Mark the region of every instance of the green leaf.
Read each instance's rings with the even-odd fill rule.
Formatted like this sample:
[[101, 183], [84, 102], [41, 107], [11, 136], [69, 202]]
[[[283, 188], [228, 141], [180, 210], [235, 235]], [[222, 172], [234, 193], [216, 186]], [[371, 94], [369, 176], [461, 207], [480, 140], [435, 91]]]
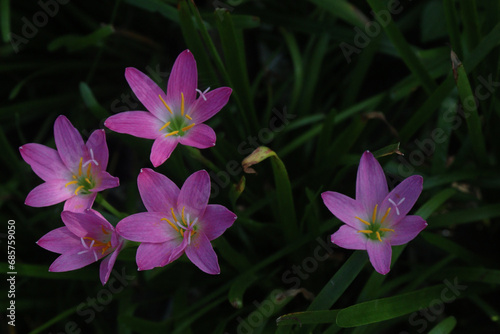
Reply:
[[99, 104], [89, 86], [84, 82], [80, 82], [79, 88], [82, 99], [87, 107], [88, 107], [94, 116], [99, 120], [103, 120], [111, 115], [110, 113]]
[[290, 325], [294, 325], [313, 324], [332, 323], [336, 323], [336, 318], [339, 310], [323, 310], [321, 311], [314, 311], [298, 312], [294, 313], [286, 314], [277, 318], [276, 322], [278, 326]]
[[125, 0], [125, 2], [142, 9], [146, 10], [150, 12], [157, 12], [166, 18], [176, 23], [179, 23], [179, 16], [177, 11], [175, 7], [167, 4], [166, 5], [165, 1], [159, 0]]
[[455, 327], [457, 323], [456, 318], [452, 316], [450, 316], [441, 321], [441, 322], [429, 331], [428, 334], [448, 334], [452, 332]]
[[353, 327], [366, 325], [395, 318], [407, 314], [414, 312], [427, 307], [435, 299], [440, 299], [442, 291], [445, 286], [443, 283], [435, 286], [391, 297], [374, 300], [358, 304], [339, 310], [337, 318], [337, 325], [341, 327]]
[[309, 1], [326, 10], [336, 18], [344, 21], [349, 24], [362, 28], [369, 22], [368, 18], [357, 8], [352, 4], [345, 0], [309, 0]]
[[462, 224], [481, 221], [500, 216], [500, 204], [492, 204], [475, 208], [471, 208], [462, 210], [458, 210], [438, 215], [433, 216], [428, 219], [429, 228], [440, 228], [458, 225], [458, 224]]
[[10, 40], [10, 33], [11, 35], [10, 26], [10, 0], [0, 0], [0, 28], [3, 42], [8, 43]]
[[65, 35], [58, 38], [49, 43], [47, 47], [49, 51], [55, 51], [60, 48], [65, 47], [69, 52], [73, 52], [87, 48], [93, 46], [98, 46], [102, 45], [105, 39], [114, 33], [114, 28], [110, 25], [106, 25], [85, 36], [69, 35]]

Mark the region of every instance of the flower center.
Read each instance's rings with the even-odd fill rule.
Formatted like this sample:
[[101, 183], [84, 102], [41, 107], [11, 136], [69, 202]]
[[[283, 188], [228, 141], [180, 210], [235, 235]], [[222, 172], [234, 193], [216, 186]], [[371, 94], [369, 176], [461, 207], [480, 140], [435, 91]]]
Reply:
[[181, 106], [180, 115], [174, 113], [161, 96], [161, 95], [158, 96], [167, 109], [171, 115], [169, 119], [158, 131], [162, 131], [166, 128], [168, 132], [165, 135], [165, 137], [174, 136], [182, 136], [190, 129], [196, 125], [192, 120], [192, 119], [189, 115], [185, 113], [185, 109], [184, 96], [181, 91]]
[[[111, 246], [111, 240], [105, 242], [89, 237], [82, 237], [81, 240], [82, 244], [86, 249], [77, 253], [79, 255], [92, 251], [94, 255], [94, 257], [96, 261], [98, 260], [98, 256], [96, 252], [100, 250], [102, 256]], [[101, 227], [103, 231], [105, 234], [109, 234], [110, 232], [105, 230], [104, 227]]]
[[195, 225], [199, 219], [190, 220], [189, 214], [185, 214], [185, 207], [183, 207], [180, 215], [181, 221], [178, 220], [173, 208], [170, 209], [171, 211], [173, 222], [166, 218], [161, 218], [162, 221], [165, 221], [173, 228], [184, 238], [186, 233], [188, 237], [188, 245], [190, 242], [192, 237], [196, 232], [197, 227]]
[[378, 204], [376, 204], [373, 211], [371, 223], [359, 217], [354, 217], [359, 220], [364, 224], [368, 226], [368, 229], [362, 230], [358, 230], [357, 233], [362, 233], [366, 234], [368, 238], [374, 240], [378, 240], [381, 242], [386, 232], [395, 232], [394, 229], [382, 228], [382, 225], [389, 214], [391, 210], [391, 207], [389, 207], [379, 223], [377, 220], [377, 212]]
[[[90, 189], [94, 188], [96, 184], [93, 176], [91, 172], [92, 164], [97, 166], [98, 162], [94, 158], [92, 149], [90, 149], [91, 159], [83, 164], [83, 157], [80, 158], [79, 166], [77, 175], [73, 173], [72, 178], [73, 180], [66, 183], [65, 188], [73, 184], [77, 185], [73, 194], [78, 195], [79, 191], [84, 195], [90, 194]], [[86, 166], [86, 171], [84, 174], [82, 171]]]

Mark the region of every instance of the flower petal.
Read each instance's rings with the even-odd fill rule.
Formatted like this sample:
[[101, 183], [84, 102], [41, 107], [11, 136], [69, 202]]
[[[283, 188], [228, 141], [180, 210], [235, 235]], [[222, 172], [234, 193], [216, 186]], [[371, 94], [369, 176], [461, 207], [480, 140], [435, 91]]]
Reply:
[[413, 215], [411, 216], [407, 216], [403, 219], [396, 225], [392, 226], [396, 231], [390, 234], [388, 240], [392, 246], [402, 245], [407, 243], [415, 238], [427, 225], [426, 221], [422, 217]]
[[189, 113], [195, 123], [198, 124], [204, 122], [209, 119], [220, 111], [227, 103], [229, 99], [232, 92], [232, 89], [228, 87], [221, 87], [209, 92], [204, 95], [206, 100], [201, 96], [194, 102], [189, 111]]
[[387, 218], [387, 226], [389, 227], [394, 225], [404, 218], [414, 205], [421, 193], [423, 188], [423, 178], [418, 175], [408, 177], [404, 180], [387, 195], [381, 204], [379, 212], [380, 214], [385, 213], [390, 206], [391, 210]]
[[142, 168], [137, 181], [139, 192], [146, 209], [150, 212], [169, 212], [170, 208], [176, 208], [177, 201], [180, 191], [176, 184], [167, 177], [148, 168]]
[[[165, 102], [167, 100], [166, 95], [162, 89], [150, 78], [145, 74], [133, 67], [128, 67], [125, 71], [125, 77], [131, 88], [134, 93], [148, 111], [159, 120], [166, 122], [168, 111], [160, 98], [160, 95]], [[110, 118], [105, 121], [107, 122]], [[114, 115], [113, 117], [118, 115]]]
[[97, 240], [104, 240], [109, 238], [107, 235], [114, 230], [111, 224], [89, 210], [88, 210], [83, 213], [79, 212], [63, 211], [61, 214], [61, 219], [66, 226], [75, 236], [80, 238], [87, 237]]
[[178, 140], [176, 136], [171, 136], [167, 137], [163, 136], [159, 136], [153, 143], [152, 150], [150, 155], [150, 159], [154, 167], [157, 167], [164, 163], [170, 156], [173, 151], [178, 144]]
[[161, 213], [143, 212], [128, 216], [119, 222], [116, 227], [116, 232], [124, 238], [129, 240], [138, 242], [161, 243], [171, 240], [181, 238], [180, 233], [178, 232], [165, 221], [161, 220], [166, 215]]
[[214, 205], [210, 204], [212, 205], [207, 205], [205, 212], [199, 223], [197, 223], [198, 228], [198, 232], [204, 233], [208, 240], [213, 240], [217, 238], [224, 233], [227, 228], [231, 227], [234, 222], [237, 218], [235, 214], [222, 205]]
[[206, 273], [211, 274], [220, 274], [220, 268], [218, 262], [217, 256], [213, 248], [208, 239], [204, 234], [200, 233], [195, 237], [191, 238], [191, 243], [186, 247], [185, 251], [188, 258], [200, 269]]
[[66, 253], [74, 253], [79, 251], [82, 246], [80, 238], [76, 237], [66, 226], [51, 230], [36, 242], [39, 246], [49, 251], [61, 254]]
[[201, 149], [207, 148], [215, 146], [216, 139], [216, 135], [213, 129], [209, 126], [205, 124], [197, 124], [191, 129], [181, 137], [179, 137], [179, 142], [184, 145], [193, 147]]
[[80, 254], [76, 253], [72, 254], [62, 254], [53, 262], [49, 268], [49, 272], [62, 272], [69, 271], [82, 268], [92, 263], [97, 261], [101, 256], [100, 252], [96, 252], [91, 250], [87, 250], [86, 252]]
[[108, 162], [109, 153], [106, 140], [105, 131], [102, 129], [96, 130], [91, 134], [86, 143], [86, 145], [89, 151], [89, 156], [85, 158], [88, 160], [92, 159], [92, 155], [90, 155], [90, 150], [92, 150], [93, 158], [99, 165], [95, 166], [94, 162], [92, 162], [92, 168], [97, 168], [102, 171], [106, 170]]
[[90, 193], [92, 194], [82, 195], [81, 194], [72, 197], [65, 201], [64, 208], [63, 210], [67, 211], [78, 212], [85, 212], [86, 210], [91, 208], [97, 195], [97, 193]]
[[177, 209], [180, 213], [185, 206], [185, 212], [190, 214], [192, 218], [191, 221], [195, 217], [202, 217], [207, 206], [210, 194], [210, 178], [208, 174], [204, 169], [200, 171], [196, 172], [189, 176], [184, 183], [180, 191], [177, 203]]
[[339, 193], [330, 191], [322, 192], [322, 198], [325, 204], [332, 214], [344, 223], [348, 225], [357, 230], [365, 229], [366, 225], [361, 222], [357, 217], [364, 219], [365, 214], [365, 210], [363, 205], [359, 202], [349, 197]]
[[386, 240], [381, 241], [368, 239], [366, 245], [370, 261], [377, 272], [383, 275], [387, 274], [390, 270], [391, 259], [392, 253], [392, 249], [390, 243]]
[[56, 120], [54, 126], [54, 136], [57, 149], [61, 159], [66, 166], [71, 171], [76, 170], [83, 155], [84, 142], [79, 132], [78, 131], [65, 116], [61, 115]]
[[57, 151], [46, 146], [34, 143], [30, 143], [24, 145], [19, 148], [22, 157], [31, 167], [38, 176], [45, 181], [56, 179], [63, 179], [71, 177], [71, 173], [63, 163]]
[[111, 175], [107, 172], [105, 171], [101, 171], [97, 176], [98, 181], [98, 185], [89, 191], [94, 192], [99, 192], [106, 189], [114, 188], [119, 186], [119, 178]]
[[358, 169], [356, 185], [356, 200], [362, 203], [365, 207], [366, 212], [371, 214], [375, 205], [381, 203], [388, 193], [388, 188], [385, 176], [382, 168], [377, 159], [373, 156], [371, 152], [367, 151], [362, 155]]
[[64, 201], [74, 196], [74, 193], [68, 188], [70, 187], [65, 187], [65, 180], [58, 179], [56, 180], [50, 180], [41, 184], [33, 189], [27, 196], [25, 203], [26, 205], [34, 207], [43, 207], [53, 205]]
[[197, 73], [196, 62], [193, 55], [189, 50], [184, 50], [177, 58], [174, 64], [168, 80], [167, 95], [168, 102], [172, 108], [180, 108], [181, 102], [181, 92], [183, 93], [185, 106], [188, 106], [193, 103], [196, 97], [197, 81]]
[[366, 246], [368, 238], [364, 234], [356, 232], [359, 231], [347, 225], [342, 225], [337, 232], [331, 235], [331, 242], [341, 247], [346, 249], [365, 250], [367, 246]]
[[170, 258], [172, 251], [178, 247], [181, 243], [181, 239], [177, 240], [173, 240], [161, 243], [141, 243], [137, 249], [136, 260], [137, 265], [139, 270], [148, 270], [152, 269], [156, 267], [162, 267]]
[[117, 248], [101, 262], [100, 267], [100, 279], [102, 284], [105, 285], [109, 278], [114, 265], [116, 261], [117, 257], [123, 246], [123, 242], [121, 242]]
[[164, 122], [149, 112], [139, 111], [129, 111], [116, 114], [106, 119], [104, 125], [115, 132], [128, 134], [136, 137], [150, 139], [155, 139], [161, 135], [160, 129], [164, 124]]

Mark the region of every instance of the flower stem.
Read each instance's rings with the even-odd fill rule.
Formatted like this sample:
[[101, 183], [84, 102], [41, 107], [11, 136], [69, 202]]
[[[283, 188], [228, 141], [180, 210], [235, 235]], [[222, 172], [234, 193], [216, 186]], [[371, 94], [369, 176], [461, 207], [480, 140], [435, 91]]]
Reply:
[[124, 218], [128, 215], [119, 211], [115, 208], [108, 202], [99, 194], [98, 195], [96, 198], [96, 202], [100, 204], [102, 206], [108, 211], [115, 216], [120, 219]]

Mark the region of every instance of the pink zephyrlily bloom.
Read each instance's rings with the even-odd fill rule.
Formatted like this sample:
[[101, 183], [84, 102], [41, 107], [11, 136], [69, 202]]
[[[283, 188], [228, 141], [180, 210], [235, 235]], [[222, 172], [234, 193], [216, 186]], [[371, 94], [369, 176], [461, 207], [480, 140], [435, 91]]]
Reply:
[[123, 238], [141, 243], [137, 251], [136, 260], [139, 270], [146, 270], [167, 265], [178, 258], [184, 253], [201, 270], [210, 274], [219, 274], [220, 270], [216, 254], [210, 242], [224, 233], [236, 220], [236, 215], [223, 206], [219, 205], [208, 204], [210, 193], [210, 179], [208, 173], [204, 170], [196, 172], [187, 178], [180, 190], [169, 178], [150, 169], [142, 169], [138, 177], [138, 187], [143, 202], [148, 212], [139, 213], [126, 217], [117, 224], [116, 230]]
[[53, 230], [42, 237], [37, 243], [41, 247], [50, 251], [61, 254], [52, 264], [48, 270], [52, 272], [63, 272], [78, 269], [97, 261], [102, 258], [107, 257], [100, 263], [100, 279], [103, 285], [107, 282], [117, 257], [124, 244], [124, 240], [116, 233], [114, 228], [101, 214], [94, 210], [87, 210], [84, 212], [78, 212], [62, 211], [61, 216], [65, 226]]
[[362, 156], [358, 170], [356, 188], [356, 200], [339, 193], [329, 191], [322, 193], [323, 200], [328, 209], [340, 220], [345, 224], [331, 236], [331, 242], [345, 249], [367, 250], [371, 262], [376, 271], [381, 274], [387, 274], [390, 269], [392, 250], [391, 246], [406, 244], [417, 236], [427, 225], [426, 221], [418, 216], [407, 215], [417, 200], [422, 190], [423, 178], [417, 175], [409, 177], [404, 180], [389, 193], [385, 176], [381, 166], [372, 154], [367, 151]]
[[54, 126], [54, 134], [57, 150], [35, 143], [26, 144], [20, 147], [21, 156], [32, 168], [35, 173], [46, 182], [30, 191], [24, 204], [35, 207], [42, 207], [56, 204], [65, 201], [64, 210], [68, 211], [81, 212], [92, 207], [98, 191], [119, 186], [119, 179], [106, 172], [108, 160], [108, 150], [104, 130], [97, 130], [93, 132], [85, 144], [79, 132], [65, 116], [61, 115], [56, 120]]
[[166, 94], [157, 84], [142, 72], [132, 67], [127, 68], [125, 72], [126, 79], [135, 94], [149, 112], [141, 111], [131, 111], [119, 113], [108, 118], [105, 122], [105, 126], [114, 131], [148, 139], [154, 139], [150, 157], [152, 164], [156, 167], [162, 164], [168, 159], [178, 143], [202, 149], [214, 146], [216, 141], [216, 136], [214, 130], [203, 123], [221, 110], [227, 103], [232, 91], [230, 87], [221, 87], [207, 93], [208, 89], [202, 92], [197, 88], [197, 71], [196, 62], [190, 50], [185, 50], [179, 55], [174, 64], [169, 78]]

